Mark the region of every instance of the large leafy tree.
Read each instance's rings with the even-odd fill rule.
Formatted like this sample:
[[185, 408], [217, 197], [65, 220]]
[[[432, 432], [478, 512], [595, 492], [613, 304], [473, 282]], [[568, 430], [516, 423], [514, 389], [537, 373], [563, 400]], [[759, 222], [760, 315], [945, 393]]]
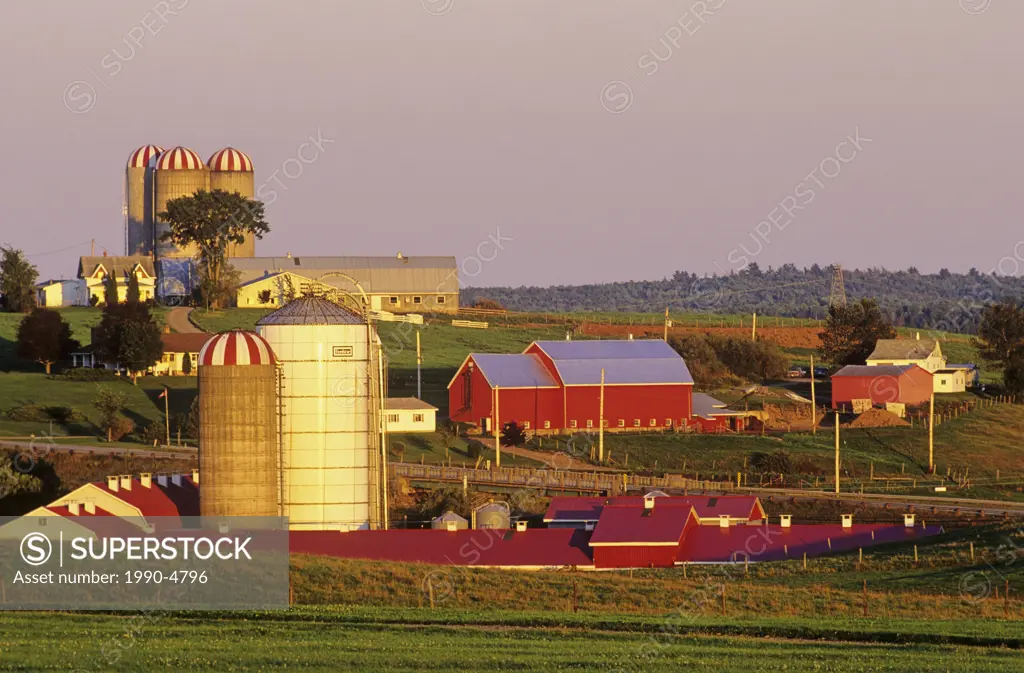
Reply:
[[38, 272], [35, 266], [30, 263], [21, 251], [10, 247], [0, 247], [0, 293], [4, 298], [4, 305], [7, 311], [14, 312], [27, 312], [35, 306], [35, 295], [33, 287], [38, 277]]
[[17, 332], [16, 351], [18, 357], [28, 360], [32, 360], [44, 365], [47, 374], [51, 373], [52, 364], [69, 357], [71, 353], [79, 348], [80, 344], [72, 338], [71, 327], [61, 314], [55, 311], [43, 308], [36, 308], [22, 319]]
[[821, 345], [818, 352], [825, 361], [838, 365], [865, 364], [867, 358], [874, 349], [878, 340], [895, 338], [898, 333], [873, 299], [863, 299], [845, 307], [834, 306], [830, 308], [824, 331], [819, 334]]
[[983, 359], [1002, 369], [1007, 368], [1014, 357], [1018, 355], [1024, 355], [1024, 309], [1011, 300], [1005, 300], [999, 303], [989, 305], [983, 310], [977, 338], [973, 341]]
[[159, 214], [160, 218], [169, 225], [169, 229], [160, 240], [169, 241], [180, 247], [195, 246], [200, 270], [204, 277], [203, 283], [208, 306], [219, 307], [222, 302], [218, 292], [223, 288], [223, 272], [226, 266], [227, 250], [230, 244], [242, 244], [248, 234], [260, 240], [270, 229], [264, 218], [264, 207], [262, 202], [249, 199], [238, 193], [231, 193], [221, 190], [206, 191], [201, 189], [191, 196], [177, 198], [167, 202], [166, 211]]
[[109, 305], [104, 308], [103, 316], [95, 334], [95, 346], [98, 355], [107, 362], [118, 363], [127, 370], [135, 383], [139, 374], [158, 361], [163, 356], [163, 346], [160, 327], [154, 319], [147, 305], [142, 303], [130, 304], [126, 303]]

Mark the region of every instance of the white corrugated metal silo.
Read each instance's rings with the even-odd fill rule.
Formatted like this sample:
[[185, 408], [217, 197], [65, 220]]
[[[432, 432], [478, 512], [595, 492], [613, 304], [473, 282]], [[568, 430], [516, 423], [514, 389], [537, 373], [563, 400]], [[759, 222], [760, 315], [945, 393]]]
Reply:
[[362, 316], [320, 296], [301, 296], [257, 322], [262, 337], [271, 345], [281, 368], [281, 446], [283, 511], [292, 530], [352, 530], [382, 527], [386, 505], [383, 494], [380, 387], [380, 342], [375, 330]]

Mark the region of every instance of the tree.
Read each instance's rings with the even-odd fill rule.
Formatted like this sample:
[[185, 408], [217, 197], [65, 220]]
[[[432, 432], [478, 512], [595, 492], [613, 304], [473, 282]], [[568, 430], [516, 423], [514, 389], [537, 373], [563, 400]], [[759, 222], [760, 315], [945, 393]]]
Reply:
[[[229, 244], [243, 244], [247, 235], [260, 239], [269, 231], [269, 226], [264, 219], [264, 207], [262, 202], [249, 199], [236, 192], [232, 194], [222, 190], [205, 191], [201, 189], [191, 196], [176, 198], [167, 202], [165, 211], [158, 215], [170, 228], [160, 239], [171, 242], [180, 247], [195, 246], [200, 270], [206, 277], [211, 288], [220, 288]], [[208, 307], [220, 308], [220, 300], [215, 292], [207, 297]]]
[[118, 364], [126, 369], [135, 384], [139, 374], [160, 359], [163, 354], [163, 346], [160, 327], [152, 317], [149, 307], [145, 304], [126, 304], [109, 305], [104, 308], [102, 320], [96, 331], [94, 343], [98, 355], [105, 361]]
[[46, 373], [50, 375], [52, 363], [69, 358], [72, 352], [80, 348], [80, 344], [72, 338], [71, 327], [61, 314], [56, 311], [37, 307], [22, 319], [18, 329], [16, 341], [16, 352], [18, 357], [28, 360], [32, 360], [44, 365]]
[[482, 297], [477, 299], [473, 305], [473, 308], [489, 310], [505, 310], [505, 307], [498, 301]]
[[190, 354], [186, 352], [183, 356], [182, 363], [182, 373], [187, 376], [192, 374], [193, 368], [192, 359]]
[[141, 291], [137, 274], [133, 272], [129, 274], [126, 293], [126, 303], [133, 304], [138, 304], [141, 300]]
[[262, 304], [267, 304], [271, 302], [272, 296], [272, 292], [270, 289], [266, 289], [260, 291], [257, 295], [258, 302]]
[[1006, 369], [1015, 356], [1024, 354], [1024, 310], [1010, 299], [990, 305], [983, 310], [977, 338], [973, 340], [982, 358], [1002, 369]]
[[100, 414], [100, 427], [107, 433], [107, 442], [116, 441], [133, 430], [130, 420], [124, 417], [121, 413], [127, 402], [127, 395], [123, 392], [114, 390], [108, 387], [100, 386], [97, 391], [97, 396], [94, 403]]
[[1024, 393], [1024, 353], [1018, 353], [1012, 357], [1003, 370], [1003, 377], [1004, 385], [1008, 392], [1013, 395], [1019, 395]]
[[878, 340], [895, 338], [897, 333], [890, 321], [882, 312], [873, 299], [864, 299], [844, 307], [834, 306], [830, 307], [824, 331], [819, 334], [821, 345], [818, 352], [825, 361], [838, 365], [865, 364], [868, 357], [875, 347]]
[[518, 447], [523, 446], [526, 441], [526, 434], [523, 428], [515, 421], [511, 421], [504, 424], [500, 436], [501, 444], [505, 446]]
[[21, 251], [10, 247], [0, 247], [0, 293], [4, 298], [4, 305], [9, 312], [27, 312], [35, 306], [35, 300], [34, 285], [38, 277], [38, 272], [35, 266], [30, 263]]
[[117, 280], [115, 274], [111, 273], [105, 276], [103, 280], [104, 298], [104, 302], [106, 306], [116, 306], [119, 302]]

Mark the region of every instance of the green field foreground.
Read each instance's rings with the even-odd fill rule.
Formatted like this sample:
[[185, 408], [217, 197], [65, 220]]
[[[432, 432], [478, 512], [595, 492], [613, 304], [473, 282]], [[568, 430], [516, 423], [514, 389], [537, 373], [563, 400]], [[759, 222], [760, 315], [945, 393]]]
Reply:
[[0, 614], [0, 671], [100, 671], [179, 670], [202, 671], [280, 670], [329, 671], [527, 671], [598, 670], [637, 671], [677, 669], [719, 671], [1024, 671], [1021, 631], [1009, 625], [978, 626], [956, 621], [930, 622], [750, 619], [740, 620], [692, 618], [668, 607], [662, 616], [651, 618], [562, 614], [558, 616], [486, 611], [383, 610], [366, 608], [293, 609], [286, 612], [168, 615]]

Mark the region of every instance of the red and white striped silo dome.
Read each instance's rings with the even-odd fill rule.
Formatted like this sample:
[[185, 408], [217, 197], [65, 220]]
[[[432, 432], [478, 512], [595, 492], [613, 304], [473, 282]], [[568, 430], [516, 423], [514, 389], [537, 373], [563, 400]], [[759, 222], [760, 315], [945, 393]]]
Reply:
[[200, 156], [193, 150], [180, 146], [178, 146], [162, 153], [157, 160], [156, 167], [159, 170], [202, 170], [205, 166]]
[[128, 168], [146, 168], [151, 160], [152, 160], [165, 150], [162, 147], [154, 145], [147, 145], [139, 148], [130, 155], [127, 165]]
[[241, 330], [234, 330], [218, 334], [206, 342], [198, 355], [198, 366], [244, 365], [254, 365], [275, 364], [275, 359], [273, 351], [267, 342], [260, 336], [252, 332]]
[[253, 172], [253, 165], [249, 156], [239, 150], [229, 147], [227, 147], [216, 152], [212, 155], [207, 163], [208, 167], [213, 171], [230, 171]]

